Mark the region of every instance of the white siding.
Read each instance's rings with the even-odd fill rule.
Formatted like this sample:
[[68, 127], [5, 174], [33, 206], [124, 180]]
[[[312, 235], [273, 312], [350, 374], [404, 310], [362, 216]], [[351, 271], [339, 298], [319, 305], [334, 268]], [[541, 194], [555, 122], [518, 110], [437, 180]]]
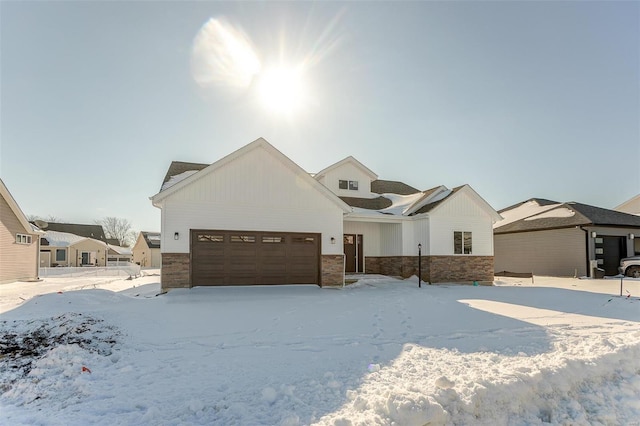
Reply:
[[381, 256], [397, 256], [402, 255], [403, 229], [403, 223], [383, 223], [381, 226]]
[[[343, 196], [363, 198], [371, 198], [371, 179], [369, 175], [351, 163], [346, 163], [331, 170], [318, 180], [325, 186], [339, 196]], [[358, 191], [339, 189], [339, 180], [345, 180], [358, 181]]]
[[[422, 245], [421, 251], [423, 255], [428, 255], [430, 252], [430, 236], [429, 227], [430, 223], [428, 217], [422, 217], [424, 218], [416, 219], [413, 223], [413, 227], [415, 235], [415, 241], [414, 239], [415, 247], [409, 247], [409, 250], [413, 250], [417, 250], [417, 243]], [[407, 251], [407, 255], [412, 255], [411, 251]]]
[[461, 190], [449, 200], [439, 206], [430, 215], [430, 225], [431, 233], [430, 238], [429, 255], [454, 255], [453, 235], [454, 231], [472, 231], [472, 255], [493, 256], [493, 239], [492, 218], [488, 212], [468, 195]]
[[579, 277], [587, 274], [585, 233], [580, 229], [568, 228], [563, 229], [516, 233], [512, 234], [499, 234], [495, 236], [495, 247], [494, 268], [496, 272], [505, 271], [526, 273], [531, 272], [536, 275], [561, 276], [573, 276], [577, 273]]
[[[343, 230], [342, 220], [343, 212], [333, 201], [318, 191], [310, 177], [298, 174], [299, 170], [291, 168], [264, 148], [259, 146], [212, 172], [203, 176], [162, 201], [162, 238], [161, 247], [163, 253], [189, 253], [189, 229], [261, 230], [266, 231], [309, 232], [322, 233], [322, 254], [342, 254], [342, 244], [330, 244], [331, 236], [341, 241]], [[175, 231], [179, 233], [179, 239], [174, 239]]]

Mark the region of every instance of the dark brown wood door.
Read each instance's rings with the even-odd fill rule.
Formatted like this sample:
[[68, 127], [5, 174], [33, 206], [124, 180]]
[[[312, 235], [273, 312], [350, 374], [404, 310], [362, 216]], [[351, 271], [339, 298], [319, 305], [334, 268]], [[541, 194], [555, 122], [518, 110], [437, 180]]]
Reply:
[[315, 233], [302, 233], [212, 230], [191, 230], [191, 278], [193, 286], [282, 284], [319, 284], [320, 235]]
[[343, 239], [343, 243], [345, 258], [345, 272], [358, 273], [363, 272], [363, 234], [344, 234]]

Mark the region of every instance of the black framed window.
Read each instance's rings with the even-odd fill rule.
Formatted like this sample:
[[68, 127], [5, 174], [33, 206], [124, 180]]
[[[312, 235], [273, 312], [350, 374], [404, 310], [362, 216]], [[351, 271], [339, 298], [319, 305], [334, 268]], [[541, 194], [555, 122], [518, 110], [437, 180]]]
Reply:
[[454, 231], [454, 254], [472, 254], [472, 232], [462, 231]]

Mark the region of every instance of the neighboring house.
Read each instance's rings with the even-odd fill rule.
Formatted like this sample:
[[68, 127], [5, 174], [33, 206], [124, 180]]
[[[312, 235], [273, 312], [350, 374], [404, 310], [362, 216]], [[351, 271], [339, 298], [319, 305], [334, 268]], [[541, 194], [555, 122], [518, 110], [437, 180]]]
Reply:
[[0, 178], [0, 283], [37, 280], [39, 275], [38, 270], [39, 237], [43, 233], [38, 228], [30, 223]]
[[[122, 247], [116, 244], [107, 243], [108, 253], [108, 257], [107, 266], [116, 266], [122, 263], [128, 263], [132, 262], [133, 253], [131, 249], [127, 247]], [[114, 241], [118, 241], [117, 239]]]
[[43, 229], [47, 231], [54, 231], [72, 234], [83, 237], [90, 238], [119, 246], [119, 241], [116, 239], [107, 239], [104, 232], [102, 225], [96, 224], [91, 225], [87, 224], [57, 223], [49, 222], [43, 222]]
[[161, 255], [160, 251], [161, 245], [161, 234], [154, 232], [140, 232], [136, 241], [132, 249], [133, 257], [133, 262], [143, 267], [161, 268]]
[[634, 254], [635, 237], [640, 235], [640, 217], [616, 211], [574, 202], [561, 203], [543, 199], [534, 198], [498, 211], [505, 218], [494, 225], [495, 265], [495, 272], [505, 271], [553, 276], [593, 276], [593, 265], [603, 270], [605, 275], [616, 275], [620, 259]]
[[640, 194], [639, 194], [619, 205], [612, 210], [614, 210], [626, 213], [640, 216]]
[[40, 267], [49, 267], [64, 266], [69, 267], [92, 266], [106, 266], [105, 256], [109, 248], [108, 244], [103, 241], [76, 235], [70, 233], [47, 230], [41, 239], [40, 250]]
[[[639, 194], [614, 208], [614, 210], [621, 212], [635, 215], [640, 217], [640, 194]], [[639, 237], [634, 239], [634, 251], [635, 255], [640, 255], [640, 235], [637, 236]]]
[[433, 282], [493, 281], [493, 243], [492, 224], [501, 218], [468, 184], [451, 190], [442, 186], [423, 192], [400, 182], [378, 180], [376, 174], [350, 156], [312, 176], [267, 142], [261, 138], [212, 164], [172, 162], [159, 193], [151, 197], [152, 204], [161, 209], [162, 289], [203, 285], [283, 284], [316, 284], [322, 286], [343, 285], [345, 272], [379, 273], [407, 277], [418, 273], [418, 245], [422, 247], [422, 280]]

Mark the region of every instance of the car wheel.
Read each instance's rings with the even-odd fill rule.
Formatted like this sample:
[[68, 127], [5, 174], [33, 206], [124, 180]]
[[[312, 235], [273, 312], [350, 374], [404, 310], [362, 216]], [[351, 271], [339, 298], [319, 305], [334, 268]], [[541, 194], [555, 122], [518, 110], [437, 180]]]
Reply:
[[626, 269], [625, 274], [626, 276], [630, 277], [639, 278], [640, 276], [640, 266], [637, 266], [633, 265], [635, 266], [630, 266]]

